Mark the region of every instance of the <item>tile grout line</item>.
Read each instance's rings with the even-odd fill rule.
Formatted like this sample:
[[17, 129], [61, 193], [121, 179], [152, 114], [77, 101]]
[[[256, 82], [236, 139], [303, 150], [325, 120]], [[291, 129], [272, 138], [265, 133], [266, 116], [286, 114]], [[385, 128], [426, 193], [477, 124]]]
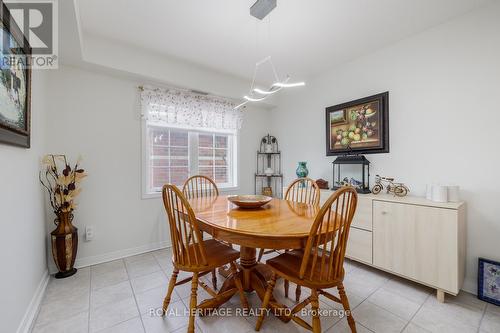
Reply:
[[160, 267], [160, 271], [162, 271], [167, 277], [168, 279], [169, 277], [163, 266], [161, 265], [159, 260], [158, 259], [152, 252], [156, 252], [154, 251], [152, 251], [151, 254], [159, 267]]
[[[378, 287], [366, 297], [355, 307], [352, 309], [350, 310], [352, 311], [357, 308], [363, 303], [368, 300], [369, 296], [370, 297], [385, 285], [390, 281], [393, 280], [389, 278], [386, 282], [382, 284]], [[372, 304], [374, 304], [373, 302]]]
[[481, 318], [479, 322], [479, 325], [477, 331], [479, 333], [480, 331], [481, 326], [487, 311], [488, 305], [486, 305], [483, 310], [483, 312]]
[[[415, 317], [420, 311], [423, 307], [424, 305], [430, 297], [434, 297], [432, 293], [430, 293], [426, 298], [424, 301], [417, 310], [412, 316], [405, 326], [403, 328], [401, 332], [405, 332], [404, 331], [412, 321]], [[419, 327], [421, 326], [419, 326], [413, 323], [415, 325]], [[427, 330], [426, 328], [425, 330]]]
[[136, 307], [138, 311], [140, 321], [144, 332], [146, 332], [145, 326], [143, 321], [142, 316], [137, 300], [135, 291], [131, 283], [131, 278], [129, 274], [126, 261], [123, 259], [122, 259], [124, 264], [125, 270], [127, 274], [129, 284], [132, 291], [133, 296]]
[[[371, 293], [365, 298], [355, 307], [351, 309], [351, 313], [352, 312], [362, 304], [366, 301], [370, 302], [369, 303], [374, 305], [380, 308], [381, 309], [386, 311], [392, 314], [398, 318], [400, 318], [400, 317], [385, 309], [372, 302], [368, 301], [368, 298], [372, 296], [374, 294], [384, 286], [389, 283], [389, 281], [393, 280], [395, 278], [387, 278], [389, 279], [378, 287]], [[358, 324], [372, 332], [374, 332], [373, 330], [365, 326], [360, 323], [358, 323]], [[408, 323], [404, 326], [406, 327], [406, 326]], [[356, 323], [356, 318], [355, 321]]]
[[[355, 310], [354, 309], [361, 305], [364, 301], [389, 281], [389, 280], [387, 281], [376, 289], [359, 303], [357, 306], [350, 309], [351, 312]], [[325, 331], [330, 329], [337, 325], [343, 318], [340, 318], [340, 320], [336, 322], [331, 326], [325, 329]], [[322, 301], [318, 297], [319, 302], [322, 304], [331, 308], [332, 307]], [[374, 332], [371, 330], [359, 323], [356, 324], [358, 324], [369, 330], [370, 332]], [[355, 267], [352, 268], [350, 272], [351, 272], [357, 268]], [[357, 296], [356, 293], [355, 295]]]
[[[408, 321], [407, 325], [413, 318], [430, 296], [434, 296], [433, 295], [431, 292], [430, 294], [428, 294], [422, 304], [420, 304], [416, 312], [412, 315], [410, 319], [404, 318], [388, 309], [385, 309], [384, 307], [377, 305], [379, 304], [371, 303], [386, 311], [405, 321]], [[413, 303], [418, 304], [418, 303], [411, 300], [400, 294], [388, 290], [387, 292], [391, 293], [395, 295], [403, 298], [408, 301]], [[406, 324], [405, 327], [407, 326]]]
[[[36, 315], [33, 320], [29, 327], [27, 333], [32, 333], [36, 327], [46, 327], [52, 325], [52, 323], [48, 322], [44, 324], [38, 324], [38, 321], [41, 307], [51, 303], [53, 302], [57, 302], [57, 300], [45, 303], [44, 302], [43, 300], [45, 299], [46, 295], [45, 293], [38, 309]], [[89, 313], [90, 309], [90, 303], [88, 309], [77, 312], [69, 316], [70, 317], [75, 317], [85, 312]], [[47, 285], [47, 289], [49, 285], [49, 284], [53, 284], [56, 279], [51, 275], [49, 278], [50, 279]]]
[[[382, 284], [366, 297], [360, 303], [350, 310], [352, 312], [357, 308], [363, 303], [368, 300], [368, 298], [378, 291], [380, 289], [390, 281], [393, 279], [389, 278], [386, 282]], [[373, 330], [365, 326], [360, 323], [358, 323], [360, 326], [364, 327], [370, 331], [370, 332], [374, 332]], [[359, 271], [359, 267], [353, 267], [356, 269], [357, 268]], [[355, 322], [356, 324], [356, 320], [354, 318]], [[352, 270], [351, 271], [352, 273]]]
[[[385, 285], [392, 279], [390, 277], [389, 279], [378, 287], [360, 302], [359, 304], [349, 310], [352, 312], [362, 304], [366, 301], [367, 301], [369, 297], [373, 295], [375, 293]], [[356, 323], [363, 327], [367, 329], [371, 332], [375, 332], [360, 323]], [[331, 326], [329, 329], [333, 327], [339, 323], [340, 321], [338, 321], [338, 322]], [[381, 308], [384, 310], [386, 309]], [[347, 289], [346, 292], [347, 294]], [[376, 305], [375, 303], [374, 305]], [[352, 270], [351, 271], [352, 273]], [[337, 289], [338, 291], [338, 288]]]
[[[118, 260], [122, 261], [126, 272], [127, 274], [127, 279], [128, 280], [119, 282], [117, 283], [122, 283], [128, 281], [132, 291], [134, 298], [135, 303], [139, 313], [139, 319], [141, 320], [141, 324], [143, 328], [144, 332], [146, 332], [144, 322], [143, 324], [142, 315], [140, 309], [139, 309], [137, 301], [135, 297], [135, 291], [132, 286], [130, 276], [127, 269], [126, 262], [125, 258], [133, 257], [134, 255], [131, 256], [119, 259]], [[119, 322], [115, 324], [110, 327], [101, 329], [96, 333], [102, 332], [109, 329], [117, 326], [128, 321], [138, 317], [134, 317]], [[160, 267], [160, 271], [163, 272], [166, 276], [166, 272], [163, 271], [163, 269], [154, 255], [153, 256]], [[95, 290], [97, 291], [110, 286], [105, 286], [97, 289]], [[156, 251], [148, 251], [150, 252], [145, 252], [147, 253], [151, 253]], [[137, 277], [135, 278], [138, 278], [146, 275], [142, 275]], [[90, 329], [90, 321], [89, 323], [89, 331]], [[151, 289], [149, 289], [144, 291], [143, 292], [147, 291]], [[89, 312], [90, 314], [90, 309]]]
[[[166, 277], [168, 282], [167, 283], [167, 288], [170, 280], [170, 275], [171, 277], [172, 273], [167, 273], [163, 266], [161, 265], [159, 260], [158, 259], [152, 252], [156, 252], [154, 251], [150, 252], [160, 268], [160, 270]], [[181, 296], [175, 289], [175, 285], [174, 288], [172, 292], [176, 294], [183, 305], [185, 305], [183, 301], [182, 300]], [[175, 303], [176, 301], [172, 302], [170, 303]]]
[[[92, 291], [97, 291], [113, 286], [113, 285], [125, 282], [125, 280], [121, 281], [118, 281], [112, 284], [108, 285], [105, 284], [105, 285], [95, 289]], [[95, 265], [91, 265], [93, 266], [97, 266], [105, 264], [112, 262], [118, 261], [122, 261], [125, 267], [125, 263], [124, 259], [116, 259], [118, 260], [113, 260], [108, 262], [102, 263]], [[102, 276], [110, 273], [112, 272], [106, 272], [102, 273], [97, 274], [96, 272], [96, 276]], [[127, 276], [128, 278], [128, 273]]]
[[[133, 317], [116, 323], [113, 325], [107, 328], [100, 329], [100, 330], [95, 333], [98, 333], [103, 332], [119, 325], [135, 318], [137, 317]], [[89, 332], [90, 333], [90, 300], [89, 302], [89, 324], [88, 328]], [[98, 291], [104, 288], [110, 287], [113, 286], [112, 284], [111, 286], [107, 286], [96, 289], [95, 291]], [[126, 266], [125, 261], [122, 257], [122, 259], [118, 259], [123, 262], [126, 271]], [[141, 319], [141, 323], [142, 325], [142, 320], [141, 315], [139, 310], [139, 319]], [[117, 283], [116, 284], [124, 283], [126, 281], [122, 281]], [[134, 295], [134, 291], [131, 285], [132, 292]], [[127, 277], [129, 277], [128, 272], [127, 273]], [[92, 287], [90, 292], [92, 293]], [[145, 332], [144, 326], [143, 324], [143, 328]], [[107, 305], [103, 305], [101, 306], [105, 306]], [[126, 280], [129, 281], [129, 280], [130, 279]], [[137, 307], [137, 302], [136, 305]]]
[[[432, 292], [431, 294], [430, 292], [414, 314], [412, 316], [409, 320], [405, 318], [403, 318], [399, 315], [395, 313], [376, 304], [369, 301], [369, 302], [382, 309], [405, 321], [407, 321], [407, 323], [403, 329], [404, 332], [404, 330], [409, 324], [420, 310], [428, 299], [433, 296]], [[375, 291], [366, 298], [366, 300], [376, 292], [381, 289], [387, 284], [391, 281], [398, 279], [396, 278], [398, 277], [395, 277], [391, 278], [383, 284]], [[405, 299], [414, 302], [403, 295], [396, 292], [392, 292], [396, 295], [405, 298]], [[360, 304], [358, 306], [362, 304], [360, 302]]]

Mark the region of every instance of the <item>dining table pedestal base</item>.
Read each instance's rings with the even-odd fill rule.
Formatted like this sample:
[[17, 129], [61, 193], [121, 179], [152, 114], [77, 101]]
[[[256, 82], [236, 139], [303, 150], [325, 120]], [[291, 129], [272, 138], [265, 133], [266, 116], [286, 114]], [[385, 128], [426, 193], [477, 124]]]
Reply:
[[[272, 273], [271, 269], [265, 264], [257, 262], [256, 252], [255, 248], [241, 246], [240, 251], [239, 275], [243, 285], [243, 289], [247, 292], [256, 292], [261, 301], [263, 300], [267, 287], [267, 281], [271, 280]], [[219, 307], [229, 300], [237, 291], [234, 275], [224, 268], [218, 270], [226, 279], [219, 291], [216, 297], [204, 301], [197, 307], [201, 309], [214, 309]], [[288, 322], [292, 319], [287, 315], [291, 310], [285, 305], [279, 303], [272, 295], [270, 303], [274, 315], [284, 322]]]

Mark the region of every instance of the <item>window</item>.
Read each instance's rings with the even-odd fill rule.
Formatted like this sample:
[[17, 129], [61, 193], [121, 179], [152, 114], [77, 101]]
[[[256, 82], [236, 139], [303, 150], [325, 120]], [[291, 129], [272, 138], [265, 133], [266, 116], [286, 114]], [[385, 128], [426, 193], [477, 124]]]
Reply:
[[141, 109], [143, 141], [143, 197], [157, 197], [165, 183], [170, 183], [180, 186], [191, 176], [199, 174], [212, 178], [221, 189], [237, 187], [237, 135], [242, 123], [242, 110], [235, 108], [234, 102], [222, 97], [199, 94], [191, 91], [169, 88], [140, 87]]
[[198, 133], [198, 174], [204, 175], [213, 179], [217, 184], [221, 184], [223, 186], [231, 186], [231, 170], [230, 166], [231, 154], [230, 143], [231, 139], [229, 135], [225, 134], [209, 133]]
[[178, 185], [182, 185], [185, 179], [189, 178], [189, 139], [187, 131], [177, 130], [159, 127], [148, 127], [149, 155], [149, 174], [148, 187], [152, 193], [161, 190], [162, 186], [167, 183], [172, 183]]
[[169, 183], [182, 186], [188, 177], [199, 174], [212, 178], [220, 188], [237, 187], [236, 176], [236, 131], [212, 131], [196, 130], [159, 126], [146, 123], [146, 141], [145, 164], [146, 168], [145, 177], [145, 194], [148, 195], [160, 192], [164, 184]]

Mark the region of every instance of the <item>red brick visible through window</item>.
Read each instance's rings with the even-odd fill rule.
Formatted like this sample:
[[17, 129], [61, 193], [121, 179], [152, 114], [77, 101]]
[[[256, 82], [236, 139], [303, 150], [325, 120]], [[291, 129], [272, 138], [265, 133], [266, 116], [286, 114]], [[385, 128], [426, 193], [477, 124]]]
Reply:
[[[172, 183], [178, 185], [182, 185], [189, 176], [189, 134], [187, 130], [172, 130], [167, 128], [155, 127], [149, 127], [149, 134], [151, 158], [150, 164], [151, 186], [154, 188], [160, 188], [167, 183]], [[227, 135], [222, 135], [203, 133], [199, 133], [198, 138], [198, 173], [209, 177], [220, 183], [229, 183], [229, 139]]]

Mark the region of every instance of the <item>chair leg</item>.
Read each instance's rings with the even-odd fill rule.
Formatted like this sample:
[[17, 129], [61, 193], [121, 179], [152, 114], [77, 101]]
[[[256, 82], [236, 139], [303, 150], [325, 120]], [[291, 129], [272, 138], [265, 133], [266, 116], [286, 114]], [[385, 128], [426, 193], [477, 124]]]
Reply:
[[215, 269], [213, 270], [212, 271], [212, 283], [214, 290], [217, 290], [217, 278], [216, 269]]
[[198, 277], [198, 273], [195, 272], [193, 275], [191, 286], [190, 308], [189, 309], [189, 318], [188, 333], [194, 333], [194, 328], [195, 318], [197, 303], [197, 299]]
[[284, 282], [284, 289], [285, 297], [288, 298], [289, 290], [289, 281], [285, 279]]
[[261, 312], [257, 321], [255, 329], [257, 331], [259, 331], [265, 318], [265, 317], [273, 291], [276, 282], [277, 276], [273, 271], [273, 273], [271, 279], [269, 282], [264, 298], [263, 302], [261, 306]]
[[177, 268], [174, 268], [174, 270], [171, 276], [171, 279], [170, 279], [168, 288], [166, 296], [164, 299], [162, 310], [162, 315], [164, 316], [165, 314], [171, 299], [171, 295], [175, 286], [175, 285], [179, 271]]
[[260, 262], [263, 256], [265, 249], [263, 248], [262, 247], [259, 251], [257, 259], [257, 262]]
[[243, 308], [247, 310], [249, 309], [249, 305], [246, 296], [244, 292], [242, 283], [237, 270], [236, 264], [232, 261], [230, 264], [231, 273], [232, 273], [234, 277], [234, 281], [237, 287], [239, 294], [241, 303]]
[[317, 290], [313, 289], [311, 291], [311, 297], [312, 317], [312, 321], [313, 333], [321, 333], [321, 325], [319, 313], [319, 306], [318, 295]]
[[295, 292], [296, 302], [299, 302], [300, 301], [301, 293], [301, 286], [299, 285], [297, 285]]
[[346, 295], [344, 287], [342, 283], [341, 282], [338, 286], [338, 290], [340, 298], [342, 302], [343, 307], [347, 314], [347, 320], [352, 333], [356, 333], [357, 331], [356, 330], [355, 321], [350, 310], [350, 306], [349, 304], [347, 295]]

